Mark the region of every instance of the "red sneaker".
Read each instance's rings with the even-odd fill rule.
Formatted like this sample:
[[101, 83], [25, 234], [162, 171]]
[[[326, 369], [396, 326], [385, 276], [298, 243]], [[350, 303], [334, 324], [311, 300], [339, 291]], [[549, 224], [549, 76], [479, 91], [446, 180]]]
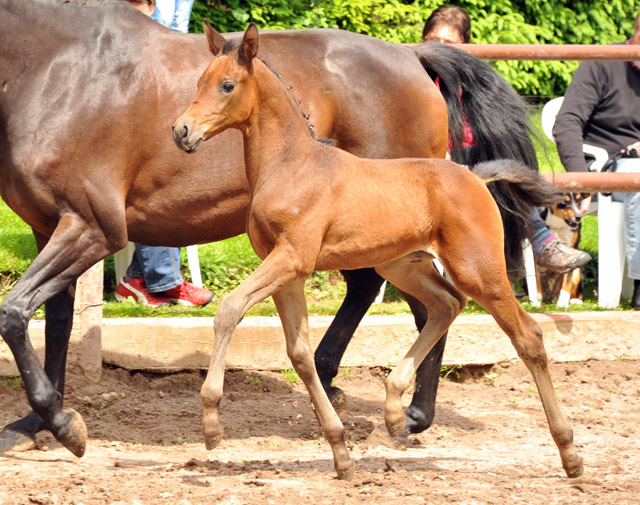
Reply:
[[123, 277], [118, 285], [115, 296], [116, 300], [121, 302], [129, 298], [133, 298], [139, 304], [156, 307], [171, 305], [172, 301], [168, 298], [161, 295], [149, 292], [146, 287], [143, 278]]
[[213, 297], [213, 293], [206, 289], [197, 287], [185, 281], [182, 284], [172, 289], [162, 292], [162, 295], [170, 299], [177, 304], [187, 305], [204, 306], [210, 302]]

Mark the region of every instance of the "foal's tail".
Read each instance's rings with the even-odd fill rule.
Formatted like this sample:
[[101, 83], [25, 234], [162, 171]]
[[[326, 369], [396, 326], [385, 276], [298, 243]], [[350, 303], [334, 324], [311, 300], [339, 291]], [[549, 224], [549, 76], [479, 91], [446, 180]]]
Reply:
[[[538, 166], [531, 135], [539, 136], [528, 119], [528, 107], [526, 103], [505, 80], [500, 77], [486, 62], [462, 50], [440, 43], [424, 43], [412, 47], [422, 65], [432, 78], [439, 77], [440, 90], [447, 104], [450, 134], [453, 150], [453, 161], [470, 166], [479, 162], [497, 159], [513, 159], [521, 161], [536, 171]], [[469, 125], [476, 144], [460, 160], [460, 151], [456, 151], [455, 147], [460, 147], [464, 138], [464, 125], [465, 119]]]
[[504, 159], [480, 163], [472, 167], [472, 171], [484, 181], [499, 207], [505, 232], [505, 239], [504, 248], [508, 275], [514, 279], [522, 275], [523, 269], [523, 240], [530, 236], [528, 224], [532, 207], [549, 207], [557, 203], [561, 198], [553, 185], [547, 182], [521, 162], [514, 160]]

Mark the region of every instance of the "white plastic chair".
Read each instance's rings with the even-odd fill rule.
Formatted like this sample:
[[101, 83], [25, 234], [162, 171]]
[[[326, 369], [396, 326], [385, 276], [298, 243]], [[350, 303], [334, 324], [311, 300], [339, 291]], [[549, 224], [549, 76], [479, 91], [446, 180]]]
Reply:
[[[121, 250], [114, 254], [115, 272], [117, 283], [124, 276], [133, 256], [135, 249], [134, 243], [128, 242], [126, 246]], [[193, 284], [198, 287], [202, 287], [202, 280], [197, 245], [186, 246], [187, 254], [188, 264]]]
[[[598, 270], [598, 306], [605, 308], [615, 308], [619, 305], [622, 292], [627, 296], [631, 295], [632, 283], [625, 274], [625, 244], [624, 221], [624, 207], [622, 203], [613, 201], [611, 196], [605, 196], [600, 192], [597, 204], [593, 203], [588, 213], [598, 213], [598, 249], [599, 263]], [[543, 108], [541, 118], [543, 130], [549, 139], [555, 142], [552, 131], [555, 120], [563, 101], [564, 97], [558, 97], [547, 102]], [[595, 161], [590, 166], [590, 171], [600, 171], [609, 157], [606, 150], [583, 143], [583, 152], [594, 157]]]

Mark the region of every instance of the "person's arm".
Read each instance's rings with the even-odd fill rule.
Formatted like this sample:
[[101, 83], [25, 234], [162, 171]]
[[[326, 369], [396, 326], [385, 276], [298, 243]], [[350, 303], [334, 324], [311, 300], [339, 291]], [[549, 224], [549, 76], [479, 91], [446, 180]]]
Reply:
[[592, 114], [600, 102], [602, 91], [602, 72], [598, 70], [597, 62], [588, 61], [581, 64], [575, 74], [568, 88], [561, 108], [554, 123], [553, 132], [560, 158], [567, 172], [588, 171], [582, 148], [584, 128]]

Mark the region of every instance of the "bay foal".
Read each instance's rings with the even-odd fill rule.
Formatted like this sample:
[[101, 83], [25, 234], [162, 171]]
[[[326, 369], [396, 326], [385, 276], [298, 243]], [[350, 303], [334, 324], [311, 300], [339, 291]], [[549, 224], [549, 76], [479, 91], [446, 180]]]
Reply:
[[[247, 231], [253, 247], [264, 263], [222, 302], [215, 318], [215, 341], [209, 370], [201, 391], [204, 440], [208, 449], [215, 447], [224, 433], [217, 414], [223, 391], [224, 358], [232, 333], [250, 307], [272, 295], [281, 319], [292, 364], [307, 387], [319, 421], [333, 451], [338, 478], [350, 478], [355, 468], [344, 443], [344, 430], [321, 385], [315, 369], [309, 340], [304, 281], [315, 270], [374, 268], [383, 277], [424, 303], [430, 317], [412, 347], [386, 380], [385, 421], [391, 436], [401, 433], [405, 420], [400, 398], [419, 364], [466, 304], [466, 293], [487, 309], [509, 337], [534, 378], [567, 476], [576, 477], [582, 473], [582, 461], [574, 448], [572, 430], [559, 407], [548, 370], [540, 327], [517, 303], [507, 278], [503, 245], [503, 226], [497, 204], [487, 187], [489, 183], [515, 189], [522, 200], [529, 191], [532, 204], [548, 189], [532, 172], [519, 164], [488, 164], [486, 181], [451, 161], [431, 159], [364, 160], [313, 139], [299, 109], [277, 77], [257, 57], [259, 34], [254, 24], [248, 28], [240, 44], [230, 44], [206, 23], [205, 29], [214, 58], [199, 80], [196, 98], [174, 125], [174, 141], [187, 152], [194, 152], [202, 142], [230, 127], [243, 132], [245, 163], [250, 195]], [[432, 263], [436, 257], [442, 261], [452, 282], [441, 276]]]

